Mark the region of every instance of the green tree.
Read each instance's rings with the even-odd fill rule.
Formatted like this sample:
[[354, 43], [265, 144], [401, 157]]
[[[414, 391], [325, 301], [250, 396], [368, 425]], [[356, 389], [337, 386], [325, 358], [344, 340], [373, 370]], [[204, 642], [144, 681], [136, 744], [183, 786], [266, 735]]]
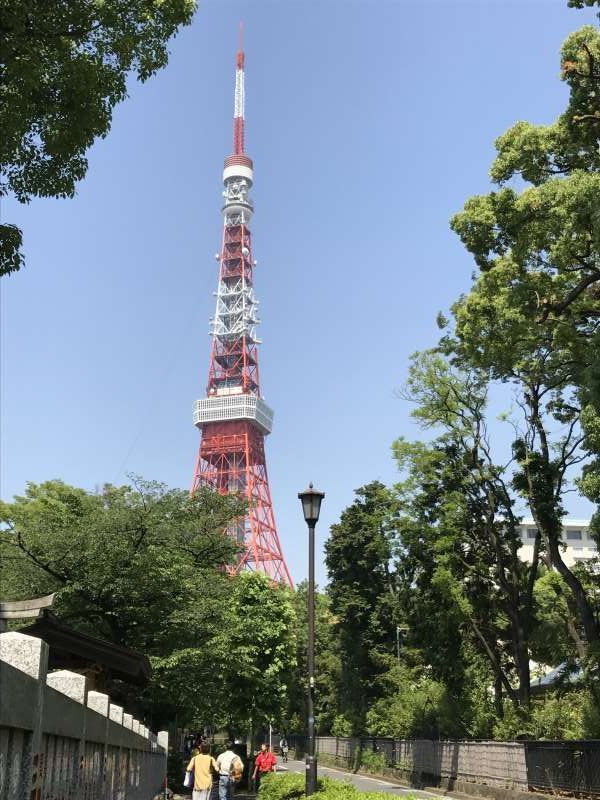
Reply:
[[296, 654], [296, 619], [289, 592], [281, 587], [274, 587], [265, 576], [257, 573], [242, 573], [233, 582], [227, 603], [230, 614], [229, 627], [223, 632], [228, 653], [222, 681], [222, 694], [226, 709], [226, 724], [230, 729], [250, 731], [251, 737], [270, 721], [277, 722], [284, 716], [290, 678], [293, 674]]
[[397, 601], [395, 577], [391, 569], [391, 537], [394, 523], [395, 503], [392, 493], [382, 484], [375, 481], [356, 491], [357, 498], [353, 504], [343, 511], [339, 522], [331, 527], [331, 535], [325, 544], [326, 563], [330, 580], [328, 590], [339, 646], [341, 665], [338, 711], [352, 721], [356, 732], [362, 733], [368, 706], [379, 694], [376, 678], [382, 672], [381, 655], [394, 651]]
[[383, 695], [373, 703], [367, 714], [367, 731], [372, 735], [402, 738], [464, 738], [464, 730], [461, 724], [461, 709], [457, 698], [451, 695], [444, 683], [428, 675], [423, 664], [412, 666], [404, 664], [394, 664], [392, 658], [390, 668], [382, 677]]
[[221, 567], [235, 556], [235, 546], [222, 534], [227, 523], [246, 509], [241, 500], [202, 489], [191, 498], [187, 491], [169, 490], [160, 484], [138, 480], [131, 486], [106, 486], [98, 495], [55, 481], [28, 485], [25, 495], [0, 506], [0, 563], [4, 598], [29, 597], [56, 591], [55, 613], [75, 628], [148, 654], [155, 668], [154, 677], [145, 697], [147, 713], [168, 718], [178, 712], [181, 722], [212, 714], [220, 694], [218, 674], [228, 653], [220, 633], [229, 626], [227, 598], [230, 584]]
[[[452, 366], [440, 353], [429, 351], [413, 356], [406, 393], [417, 404], [413, 414], [424, 428], [437, 428], [442, 434], [430, 445], [410, 445], [400, 439], [394, 449], [400, 467], [408, 473], [407, 478], [399, 487], [404, 513], [417, 523], [418, 535], [427, 536], [435, 561], [431, 565], [431, 553], [425, 553], [434, 585], [443, 585], [461, 610], [509, 697], [526, 711], [529, 705], [529, 650], [528, 637], [532, 619], [533, 593], [539, 558], [539, 543], [535, 546], [532, 566], [524, 565], [519, 556], [521, 537], [507, 468], [494, 462], [486, 417], [487, 389], [486, 374], [473, 370], [465, 371]], [[514, 664], [519, 691], [514, 693], [510, 672], [501, 662]], [[498, 652], [498, 642], [505, 642], [506, 657]]]
[[[513, 449], [518, 467], [513, 483], [528, 504], [540, 533], [543, 554], [560, 574], [574, 599], [585, 642], [595, 651], [600, 635], [590, 598], [577, 574], [565, 564], [561, 547], [563, 500], [573, 469], [587, 459], [596, 442], [582, 430], [580, 423], [595, 419], [600, 372], [598, 355], [600, 308], [600, 213], [598, 203], [600, 184], [600, 158], [597, 147], [600, 113], [598, 89], [600, 48], [600, 31], [589, 25], [569, 36], [562, 49], [562, 75], [571, 90], [567, 110], [553, 123], [542, 127], [520, 121], [496, 141], [498, 154], [490, 172], [498, 188], [488, 194], [471, 198], [451, 223], [481, 270], [469, 294], [455, 305], [456, 341], [446, 340], [447, 347], [466, 363], [513, 387], [518, 408]], [[515, 177], [525, 184], [521, 190], [505, 185]], [[588, 484], [594, 480], [589, 463]]]
[[[106, 136], [110, 129], [114, 106], [127, 96], [127, 77], [132, 72], [143, 82], [167, 64], [167, 42], [182, 25], [189, 24], [195, 9], [195, 0], [121, 0], [50, 2], [39, 0], [3, 0], [0, 27], [0, 61], [2, 72], [0, 87], [0, 196], [11, 193], [24, 204], [34, 197], [73, 197], [77, 183], [87, 172], [86, 153], [96, 138]], [[24, 262], [21, 231], [14, 225], [3, 223], [0, 227], [0, 275], [19, 270]]]
[[580, 637], [577, 611], [568, 588], [558, 573], [553, 570], [548, 570], [535, 582], [534, 593], [536, 611], [535, 620], [531, 635], [532, 658], [536, 661], [556, 668], [565, 661], [572, 661], [578, 657], [583, 658], [585, 654], [585, 647]]
[[[341, 667], [336, 636], [334, 626], [335, 622], [328, 595], [317, 591], [315, 597], [315, 714], [317, 729], [320, 734], [329, 734], [337, 713], [337, 689], [339, 684]], [[306, 721], [307, 678], [308, 674], [307, 659], [308, 626], [307, 603], [308, 581], [304, 581], [297, 585], [291, 597], [295, 612], [297, 628], [296, 645], [296, 666], [290, 680], [285, 726], [288, 731], [292, 729], [292, 720], [299, 733], [305, 730]]]

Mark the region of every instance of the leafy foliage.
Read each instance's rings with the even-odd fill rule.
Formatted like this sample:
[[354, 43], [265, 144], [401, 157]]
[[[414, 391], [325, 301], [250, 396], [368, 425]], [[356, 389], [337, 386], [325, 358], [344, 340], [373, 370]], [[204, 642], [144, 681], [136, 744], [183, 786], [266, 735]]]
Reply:
[[367, 730], [370, 734], [400, 738], [431, 738], [436, 739], [442, 736], [452, 738], [461, 738], [465, 735], [460, 720], [461, 716], [457, 700], [452, 697], [444, 683], [433, 679], [421, 665], [414, 669], [402, 664], [392, 666], [386, 677], [387, 689], [384, 696], [373, 703], [367, 715]]
[[[336, 714], [325, 716], [334, 735], [369, 732], [399, 736], [512, 737], [521, 734], [541, 737], [582, 735], [597, 730], [600, 691], [597, 684], [600, 637], [595, 569], [566, 565], [561, 541], [565, 494], [575, 486], [596, 504], [600, 503], [600, 159], [600, 30], [589, 25], [567, 37], [561, 52], [561, 77], [570, 92], [565, 112], [545, 126], [520, 121], [497, 139], [492, 192], [470, 198], [450, 223], [479, 268], [470, 291], [453, 305], [451, 319], [440, 312], [437, 323], [444, 332], [437, 348], [413, 356], [405, 394], [415, 404], [414, 417], [432, 437], [430, 442], [397, 440], [392, 448], [403, 477], [393, 490], [374, 482], [357, 491], [358, 499], [343, 512], [327, 546], [333, 638], [339, 650], [341, 669], [328, 686], [337, 684]], [[580, 662], [585, 668], [584, 684], [541, 701], [530, 692], [530, 659], [552, 666]], [[487, 404], [488, 391], [503, 384], [511, 392], [512, 409], [501, 417], [512, 429], [512, 456], [499, 461]], [[529, 505], [538, 531], [529, 565], [522, 560], [519, 510]], [[572, 7], [599, 5], [595, 0], [571, 0]], [[591, 528], [600, 542], [600, 514], [596, 514]]]
[[[341, 672], [341, 665], [338, 644], [334, 631], [335, 618], [332, 610], [329, 595], [316, 591], [315, 600], [315, 714], [319, 732], [328, 732], [334, 728], [338, 704], [338, 690]], [[291, 597], [297, 623], [296, 652], [296, 663], [290, 678], [288, 690], [288, 704], [283, 724], [285, 729], [299, 731], [304, 729], [306, 717], [307, 679], [308, 674], [307, 659], [308, 626], [307, 603], [308, 582], [303, 580], [296, 588]]]
[[277, 713], [287, 686], [281, 675], [293, 665], [294, 619], [288, 596], [257, 575], [244, 575], [233, 581], [221, 568], [235, 557], [236, 545], [222, 533], [229, 522], [245, 511], [245, 503], [233, 495], [221, 495], [204, 488], [193, 494], [138, 479], [130, 486], [106, 486], [100, 494], [92, 494], [57, 481], [29, 485], [25, 495], [1, 506], [0, 554], [4, 597], [18, 598], [57, 591], [56, 612], [64, 620], [79, 629], [148, 654], [155, 670], [144, 700], [146, 711], [159, 725], [177, 713], [180, 723], [222, 724], [233, 721], [242, 725], [253, 712], [257, 721]]
[[[304, 775], [284, 775], [276, 773], [271, 773], [264, 776], [260, 783], [259, 800], [295, 800], [304, 796], [305, 780]], [[312, 796], [319, 800], [388, 800], [389, 796], [383, 792], [363, 792], [359, 790], [349, 781], [340, 781], [328, 777], [320, 776], [317, 783], [317, 792]], [[408, 800], [415, 800], [413, 795], [407, 794]]]
[[[2, 68], [0, 115], [0, 196], [12, 192], [20, 202], [28, 202], [31, 197], [73, 197], [77, 182], [85, 176], [87, 169], [86, 152], [97, 137], [106, 137], [110, 129], [114, 106], [127, 96], [127, 77], [132, 72], [143, 82], [167, 64], [168, 56], [167, 43], [181, 25], [189, 24], [195, 8], [194, 0], [107, 0], [103, 2], [71, 0], [67, 3], [47, 3], [42, 0], [4, 0], [2, 7], [2, 22], [0, 28], [0, 61]], [[16, 271], [22, 266], [21, 233], [11, 224], [0, 226], [0, 275]]]
[[[587, 460], [582, 488], [594, 496], [598, 461], [589, 457], [598, 444], [594, 434], [599, 405], [600, 281], [600, 218], [597, 199], [600, 186], [600, 163], [597, 144], [600, 127], [600, 31], [589, 25], [567, 37], [561, 56], [562, 77], [571, 91], [566, 111], [552, 124], [542, 127], [520, 122], [496, 141], [497, 155], [491, 173], [499, 188], [484, 196], [472, 197], [451, 223], [481, 270], [468, 295], [455, 304], [456, 338], [446, 337], [445, 346], [458, 359], [513, 387], [518, 407], [513, 451], [518, 468], [512, 484], [530, 507], [542, 537], [542, 549], [569, 589], [592, 659], [600, 642], [600, 631], [589, 596], [576, 573], [565, 564], [560, 543], [563, 500], [573, 468]], [[519, 179], [520, 190], [506, 186], [507, 180]]]
[[339, 685], [340, 707], [359, 733], [363, 725], [368, 705], [377, 695], [376, 677], [381, 671], [380, 656], [393, 648], [395, 625], [394, 613], [395, 599], [394, 577], [390, 569], [391, 551], [391, 530], [394, 501], [393, 496], [380, 482], [374, 482], [356, 491], [357, 500], [342, 513], [340, 522], [332, 526], [331, 535], [325, 545], [326, 561], [330, 579], [328, 592], [337, 632], [341, 665], [341, 673]]
[[257, 728], [271, 720], [279, 720], [284, 712], [290, 677], [295, 665], [296, 643], [295, 639], [296, 617], [286, 589], [272, 587], [267, 578], [257, 573], [243, 573], [234, 581], [228, 604], [230, 613], [229, 624], [225, 632], [224, 643], [229, 652], [222, 681], [224, 696], [229, 698], [228, 724], [239, 729]]

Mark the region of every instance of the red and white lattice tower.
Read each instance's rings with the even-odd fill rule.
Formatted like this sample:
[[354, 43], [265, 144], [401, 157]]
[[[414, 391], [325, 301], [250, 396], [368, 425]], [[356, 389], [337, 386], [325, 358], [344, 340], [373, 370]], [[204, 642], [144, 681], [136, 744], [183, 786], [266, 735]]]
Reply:
[[253, 183], [253, 162], [244, 152], [244, 53], [241, 44], [236, 59], [233, 154], [226, 158], [223, 172], [224, 226], [221, 252], [217, 257], [220, 263], [215, 316], [211, 320], [212, 345], [206, 397], [194, 403], [194, 424], [201, 430], [201, 441], [191, 492], [206, 484], [222, 493], [242, 493], [250, 503], [247, 516], [233, 524], [227, 532], [244, 548], [232, 572], [248, 569], [263, 573], [276, 582], [293, 585], [283, 556], [274, 518], [265, 458], [264, 438], [272, 429], [273, 412], [261, 397], [259, 381], [257, 323], [257, 302], [253, 289], [253, 261], [250, 225], [254, 207], [248, 193]]

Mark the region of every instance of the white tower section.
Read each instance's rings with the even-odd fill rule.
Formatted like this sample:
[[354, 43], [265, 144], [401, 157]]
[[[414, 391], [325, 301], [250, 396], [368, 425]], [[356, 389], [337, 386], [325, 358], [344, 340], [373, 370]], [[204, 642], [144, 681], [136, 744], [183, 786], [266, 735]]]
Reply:
[[[246, 282], [245, 269], [234, 282], [224, 279], [222, 269], [216, 294], [216, 307], [214, 316], [211, 320], [211, 335], [222, 340], [235, 339], [245, 336], [250, 343], [261, 343], [256, 334], [256, 327], [260, 321], [257, 315], [258, 300], [254, 297], [252, 286]], [[245, 165], [233, 165], [225, 168], [223, 176], [224, 188], [223, 195], [225, 202], [222, 210], [225, 227], [249, 224], [253, 211], [253, 206], [248, 194], [252, 184], [253, 170]], [[242, 254], [246, 259], [250, 254], [249, 248], [242, 246]], [[224, 256], [223, 251], [218, 259], [223, 260]]]
[[[242, 269], [234, 280], [228, 276], [223, 264], [227, 259], [225, 241], [218, 259], [221, 263], [220, 275], [216, 296], [215, 316], [210, 320], [210, 335], [222, 345], [242, 339], [251, 345], [261, 344], [255, 332], [260, 321], [257, 315], [258, 300], [254, 296], [252, 285], [246, 280], [246, 269]], [[251, 420], [265, 436], [272, 431], [273, 411], [260, 396], [244, 393], [241, 385], [229, 385], [217, 387], [216, 393], [195, 402], [193, 410], [193, 420], [195, 425], [201, 428], [206, 423], [231, 421], [244, 419]], [[249, 195], [253, 182], [253, 172], [250, 159], [243, 155], [233, 155], [227, 159], [223, 175], [224, 188], [223, 192], [224, 202], [222, 210], [224, 221], [224, 231], [231, 227], [241, 226], [243, 231], [250, 222], [253, 212], [253, 205]], [[242, 255], [244, 262], [251, 257], [250, 248], [242, 245]], [[243, 81], [240, 90], [243, 103]], [[236, 110], [238, 86], [236, 80]]]

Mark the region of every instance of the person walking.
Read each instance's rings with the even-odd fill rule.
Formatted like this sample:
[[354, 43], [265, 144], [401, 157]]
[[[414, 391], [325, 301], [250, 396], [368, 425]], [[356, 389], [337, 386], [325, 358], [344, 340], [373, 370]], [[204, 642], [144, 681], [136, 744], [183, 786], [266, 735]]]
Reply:
[[254, 781], [256, 794], [259, 792], [260, 784], [262, 778], [265, 774], [275, 771], [277, 760], [275, 755], [269, 751], [269, 747], [265, 742], [261, 746], [261, 750], [255, 760], [254, 771], [252, 776]]
[[235, 783], [241, 778], [244, 767], [242, 760], [233, 750], [233, 742], [228, 741], [226, 745], [226, 750], [218, 756], [216, 763], [219, 776], [219, 800], [232, 800]]
[[282, 755], [282, 759], [284, 763], [288, 761], [289, 745], [285, 736], [280, 740], [280, 748]]
[[194, 779], [192, 796], [192, 800], [210, 800], [210, 796], [214, 771], [218, 769], [217, 762], [210, 754], [210, 746], [204, 742], [199, 745], [199, 753], [192, 757], [187, 767], [188, 772], [193, 771]]
[[205, 736], [199, 735], [191, 752], [191, 758], [201, 753], [201, 745], [206, 742]]

